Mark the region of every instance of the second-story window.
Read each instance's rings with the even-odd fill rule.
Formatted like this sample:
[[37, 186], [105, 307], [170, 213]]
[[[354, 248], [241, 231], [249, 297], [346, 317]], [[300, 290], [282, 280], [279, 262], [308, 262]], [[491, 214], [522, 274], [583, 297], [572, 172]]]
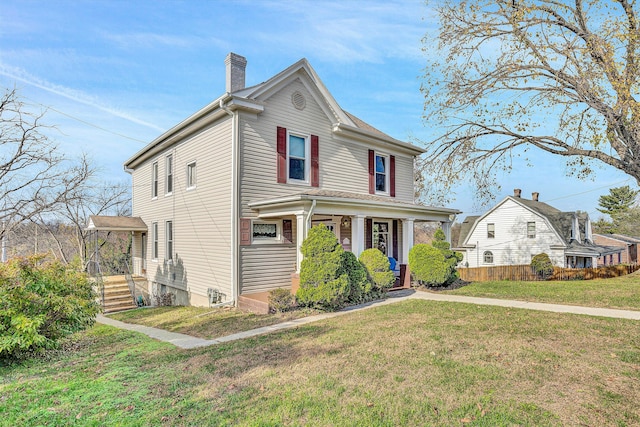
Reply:
[[535, 222], [527, 222], [527, 237], [530, 238], [535, 238], [536, 236], [536, 231]]
[[388, 156], [381, 155], [376, 153], [375, 158], [375, 188], [377, 193], [388, 193], [388, 176], [389, 178], [388, 169]]
[[196, 163], [195, 161], [190, 163], [187, 166], [187, 189], [191, 189], [196, 187]]
[[487, 238], [495, 238], [495, 223], [488, 223], [487, 226]]
[[171, 194], [173, 191], [173, 156], [169, 154], [166, 158], [166, 194]]
[[289, 134], [288, 139], [288, 180], [308, 182], [308, 178], [309, 162], [308, 157], [309, 153], [308, 138], [293, 134]]
[[158, 195], [158, 163], [154, 162], [152, 166], [152, 198], [156, 198]]

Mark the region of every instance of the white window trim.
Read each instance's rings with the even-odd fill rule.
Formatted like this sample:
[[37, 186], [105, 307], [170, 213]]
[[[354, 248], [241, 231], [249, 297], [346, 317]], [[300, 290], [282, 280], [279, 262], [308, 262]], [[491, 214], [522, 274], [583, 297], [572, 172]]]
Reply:
[[152, 243], [151, 257], [152, 261], [156, 261], [157, 262], [159, 254], [159, 238], [158, 234], [159, 229], [158, 226], [158, 222], [152, 222], [152, 233], [151, 231], [152, 236], [151, 245]]
[[157, 161], [156, 161], [152, 163], [152, 200], [154, 200], [158, 198], [159, 188], [159, 166]]
[[[495, 223], [487, 223], [487, 238], [490, 239], [495, 239]], [[493, 236], [490, 236], [489, 233], [490, 232], [489, 227], [491, 224], [493, 227], [492, 233], [493, 231]]]
[[[251, 225], [251, 244], [271, 244], [278, 243], [278, 244], [283, 242], [282, 229], [282, 220], [272, 220], [268, 221], [260, 220], [252, 220]], [[253, 230], [254, 224], [276, 224], [276, 238], [269, 238], [255, 239], [253, 235]]]
[[[165, 158], [165, 196], [172, 195], [175, 188], [175, 164], [173, 154], [168, 154]], [[169, 191], [169, 176], [171, 176], [171, 191]], [[171, 168], [169, 168], [169, 160], [171, 160]], [[169, 171], [172, 173], [169, 175]]]
[[[186, 181], [187, 185], [186, 190], [192, 190], [197, 188], [197, 161], [193, 161], [186, 164]], [[192, 185], [190, 182], [190, 174], [189, 172], [191, 167], [193, 167], [194, 177], [193, 181], [194, 181]]]
[[[534, 221], [528, 221], [527, 224], [526, 228], [527, 228], [526, 232], [527, 234], [527, 238], [531, 239], [535, 239], [536, 237], [536, 222]], [[533, 224], [533, 235], [530, 235], [529, 230], [529, 225], [532, 224]]]
[[[165, 223], [165, 260], [169, 262], [173, 262], [173, 254], [175, 250], [175, 232], [174, 225], [172, 220], [166, 220]], [[169, 233], [169, 224], [171, 224], [171, 233]], [[169, 243], [171, 243], [171, 249], [169, 249]], [[168, 238], [171, 237], [171, 239]]]
[[[390, 155], [376, 151], [374, 151], [374, 180], [375, 194], [384, 195], [390, 195]], [[378, 172], [376, 171], [377, 161], [377, 157], [381, 157], [386, 159], [385, 162], [385, 187], [386, 191], [381, 191], [377, 190], [377, 176]]]
[[[482, 256], [483, 264], [489, 265], [493, 265], [495, 262], [495, 256], [492, 251], [484, 251]], [[485, 254], [487, 253], [491, 253], [492, 262], [487, 262], [486, 259]]]
[[[311, 141], [310, 135], [294, 131], [287, 130], [286, 143], [286, 153], [287, 183], [297, 184], [310, 185], [310, 178], [311, 156]], [[305, 179], [301, 180], [290, 178], [290, 173], [289, 169], [290, 161], [290, 136], [296, 136], [294, 137], [304, 138], [305, 142], [305, 171], [304, 173]]]

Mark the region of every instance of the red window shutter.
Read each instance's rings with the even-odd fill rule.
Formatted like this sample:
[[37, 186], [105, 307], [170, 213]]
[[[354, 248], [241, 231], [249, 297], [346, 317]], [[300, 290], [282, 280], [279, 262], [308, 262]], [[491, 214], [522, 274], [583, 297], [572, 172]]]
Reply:
[[391, 155], [390, 158], [389, 170], [390, 178], [389, 176], [390, 189], [389, 189], [391, 197], [395, 197], [395, 156]]
[[369, 150], [368, 152], [369, 180], [369, 194], [375, 194], [375, 155], [374, 150]]
[[292, 220], [283, 220], [282, 224], [283, 232], [283, 236], [285, 243], [291, 243], [293, 242], [292, 229]]
[[373, 241], [372, 230], [373, 228], [372, 219], [368, 218], [370, 219], [365, 219], [365, 249], [368, 249], [372, 248], [372, 239]]
[[251, 219], [247, 218], [240, 218], [240, 245], [242, 246], [251, 245]]
[[315, 187], [319, 187], [319, 138], [315, 135], [311, 135], [311, 186]]
[[277, 127], [277, 183], [287, 183], [286, 147], [286, 128], [281, 127]]
[[393, 220], [392, 227], [392, 238], [393, 254], [394, 258], [398, 261], [400, 260], [399, 256], [398, 245], [398, 220]]

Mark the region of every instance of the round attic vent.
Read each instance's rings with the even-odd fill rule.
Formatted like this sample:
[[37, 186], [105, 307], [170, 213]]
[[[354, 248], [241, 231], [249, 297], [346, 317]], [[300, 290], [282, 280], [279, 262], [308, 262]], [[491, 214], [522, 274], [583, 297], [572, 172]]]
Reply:
[[306, 100], [303, 94], [297, 91], [292, 94], [292, 103], [296, 109], [301, 110], [305, 108], [306, 104]]

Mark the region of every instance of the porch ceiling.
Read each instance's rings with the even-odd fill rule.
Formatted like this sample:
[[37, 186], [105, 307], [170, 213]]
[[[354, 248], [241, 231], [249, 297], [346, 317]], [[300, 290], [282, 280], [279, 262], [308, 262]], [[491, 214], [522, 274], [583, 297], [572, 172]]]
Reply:
[[129, 232], [138, 231], [142, 232], [147, 231], [148, 228], [144, 222], [140, 217], [102, 216], [92, 215], [89, 220], [89, 224], [87, 225], [86, 230], [95, 231], [116, 231]]
[[257, 201], [248, 204], [250, 208], [259, 211], [259, 218], [267, 218], [308, 213], [315, 201], [314, 214], [339, 215], [353, 216], [358, 215], [404, 219], [412, 219], [416, 221], [452, 221], [452, 216], [461, 213], [456, 209], [423, 206], [377, 196], [353, 193], [319, 190], [309, 190], [309, 191], [279, 198]]

